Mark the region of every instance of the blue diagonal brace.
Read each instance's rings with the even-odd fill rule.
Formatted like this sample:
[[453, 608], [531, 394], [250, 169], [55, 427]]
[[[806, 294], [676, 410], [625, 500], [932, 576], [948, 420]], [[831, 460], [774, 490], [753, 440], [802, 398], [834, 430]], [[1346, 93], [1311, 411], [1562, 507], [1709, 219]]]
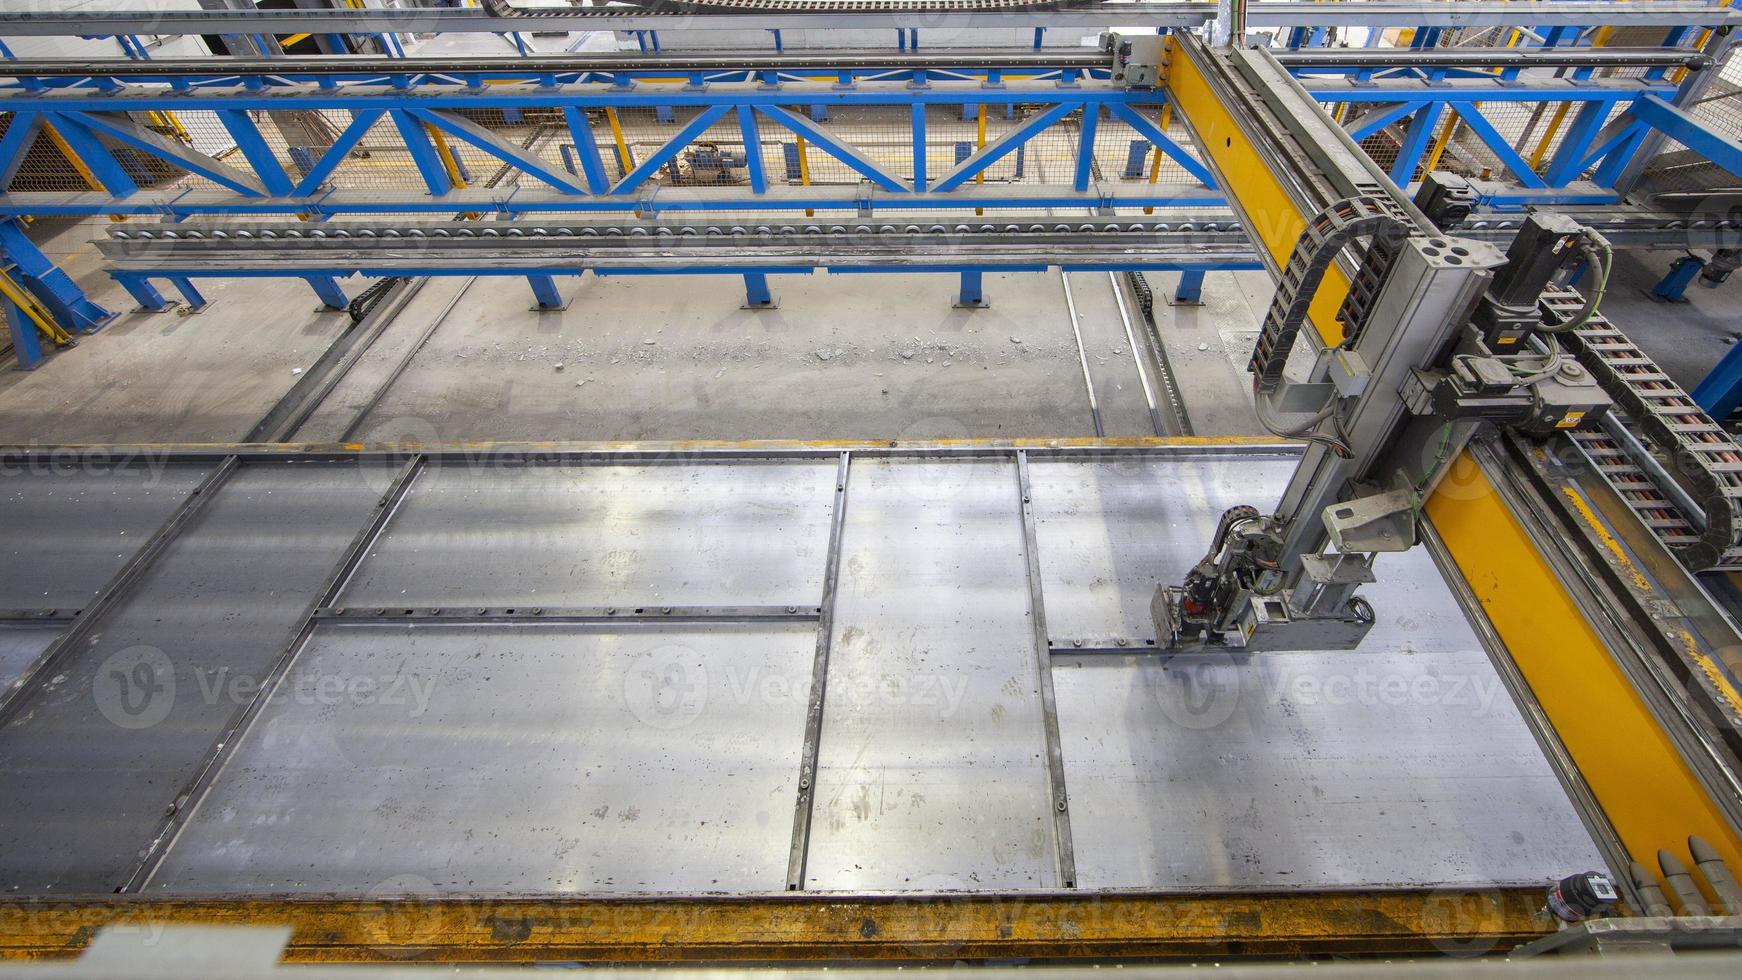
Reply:
[[1605, 101], [1588, 101], [1580, 107], [1543, 175], [1545, 182], [1552, 187], [1559, 187], [1577, 179], [1586, 169], [1591, 145], [1598, 137], [1610, 114], [1612, 103]]
[[965, 159], [935, 184], [931, 191], [941, 193], [955, 189], [998, 160], [1011, 153], [1035, 136], [1079, 108], [1079, 102], [1057, 104], [1023, 122], [996, 141], [987, 145]]
[[292, 191], [292, 183], [286, 171], [261, 134], [257, 125], [246, 110], [218, 109], [216, 114], [267, 192], [273, 196], [286, 196]]
[[4, 191], [14, 177], [40, 130], [42, 121], [41, 114], [36, 112], [19, 112], [14, 114], [4, 137], [0, 137], [0, 192]]
[[108, 137], [173, 164], [245, 195], [254, 196], [268, 196], [264, 184], [251, 176], [139, 125], [124, 113], [93, 112], [89, 113], [58, 113], [57, 120]]
[[756, 109], [796, 133], [806, 137], [821, 150], [886, 190], [908, 192], [913, 189], [906, 182], [885, 172], [873, 161], [845, 142], [823, 125], [803, 115], [778, 106], [762, 105]]
[[1430, 102], [1417, 111], [1406, 130], [1395, 160], [1388, 174], [1395, 183], [1403, 185], [1411, 181], [1427, 150], [1444, 108], [1444, 103]]
[[583, 176], [587, 183], [589, 192], [595, 194], [605, 194], [609, 189], [609, 182], [593, 131], [584, 109], [573, 106], [564, 106], [563, 111], [576, 150]]
[[1416, 111], [1427, 103], [1421, 101], [1406, 101], [1369, 112], [1353, 122], [1346, 130], [1351, 139], [1358, 143], [1377, 133], [1394, 122]]
[[45, 116], [44, 122], [53, 126], [77, 158], [88, 167], [99, 184], [113, 197], [123, 198], [138, 192], [138, 185], [107, 146], [94, 134], [68, 117], [52, 113]]
[[373, 109], [354, 112], [352, 121], [340, 134], [332, 145], [325, 150], [296, 186], [293, 192], [295, 196], [302, 197], [312, 195], [341, 164], [371, 127], [384, 115], [385, 110]]
[[405, 144], [431, 195], [442, 196], [453, 191], [453, 182], [434, 144], [425, 128], [424, 122], [402, 109], [392, 109], [390, 114]]
[[564, 192], [579, 194], [586, 193], [585, 189], [572, 181], [558, 168], [554, 168], [528, 151], [502, 140], [495, 134], [468, 119], [445, 111], [413, 109], [412, 114], [451, 135]]
[[609, 190], [612, 195], [623, 195], [632, 192], [661, 168], [665, 166], [707, 129], [733, 108], [728, 105], [714, 105], [706, 109], [686, 124], [665, 144], [654, 153], [639, 163]]
[[39, 365], [45, 356], [37, 326], [19, 306], [6, 296], [0, 296], [0, 311], [7, 325], [18, 367], [29, 371]]
[[35, 246], [15, 219], [0, 220], [0, 260], [9, 260], [15, 267], [18, 280], [45, 305], [62, 326], [72, 332], [85, 333], [95, 332], [114, 318], [115, 314], [90, 300], [66, 273], [54, 264]]
[[1464, 123], [1496, 156], [1521, 184], [1527, 187], [1540, 189], [1548, 186], [1529, 164], [1473, 105], [1455, 105], [1454, 110]]
[[1114, 115], [1123, 121], [1183, 168], [1193, 177], [1209, 187], [1215, 187], [1213, 176], [1203, 164], [1186, 152], [1154, 123], [1142, 116], [1131, 106], [1120, 103], [1112, 103], [1109, 107]]
[[1652, 126], [1736, 176], [1742, 176], [1742, 144], [1727, 135], [1713, 130], [1687, 112], [1657, 96], [1645, 95], [1635, 100], [1631, 109], [1634, 116]]

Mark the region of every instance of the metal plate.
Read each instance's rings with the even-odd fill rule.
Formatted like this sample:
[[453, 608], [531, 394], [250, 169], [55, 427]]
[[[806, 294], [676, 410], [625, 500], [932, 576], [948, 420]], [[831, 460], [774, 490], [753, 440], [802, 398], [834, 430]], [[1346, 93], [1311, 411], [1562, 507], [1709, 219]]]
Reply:
[[62, 627], [12, 626], [0, 626], [0, 690], [9, 685], [21, 675], [26, 669], [62, 632]]
[[1055, 886], [1044, 741], [1016, 472], [1013, 460], [993, 461], [855, 461], [851, 469], [808, 872], [810, 887], [829, 889], [951, 890]]
[[352, 894], [779, 891], [783, 888], [815, 630], [798, 624], [602, 632], [576, 627], [320, 627], [147, 888], [152, 893], [321, 892]]
[[166, 550], [133, 594], [97, 626], [93, 642], [77, 650], [0, 735], [0, 880], [21, 891], [108, 892], [124, 882], [173, 804], [227, 725], [247, 704], [247, 681], [260, 681], [301, 624], [301, 616], [365, 520], [383, 487], [349, 463], [246, 464]]
[[[1426, 552], [1382, 557], [1378, 583], [1366, 590], [1380, 617], [1360, 650], [1340, 653], [1162, 656], [1058, 655], [1054, 674], [1081, 887], [1267, 888], [1544, 882], [1603, 863]], [[1050, 624], [1055, 634], [1153, 636], [1146, 606], [1157, 581], [1178, 579], [1198, 557], [1222, 509], [1243, 502], [1263, 505], [1278, 496], [1291, 466], [1285, 462], [1126, 462], [1115, 465], [1037, 462], [1030, 466]]]
[[206, 465], [162, 464], [147, 459], [130, 465], [58, 465], [51, 461], [9, 465], [0, 472], [0, 609], [81, 608], [92, 603], [101, 589], [171, 514], [210, 469]]
[[392, 524], [363, 563], [342, 599], [350, 605], [485, 606], [539, 603], [550, 606], [658, 603], [693, 605], [815, 605], [821, 592], [832, 502], [835, 460], [816, 462], [622, 466], [557, 465], [477, 470], [455, 463], [430, 467], [412, 490]]

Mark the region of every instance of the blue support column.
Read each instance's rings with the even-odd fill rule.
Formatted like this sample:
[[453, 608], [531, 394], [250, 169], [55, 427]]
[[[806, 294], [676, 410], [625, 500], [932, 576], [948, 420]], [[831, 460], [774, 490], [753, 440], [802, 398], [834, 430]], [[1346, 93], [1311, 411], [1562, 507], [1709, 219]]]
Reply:
[[1202, 305], [1201, 294], [1205, 273], [1201, 270], [1187, 270], [1181, 272], [1180, 279], [1170, 299], [1170, 304], [1178, 306], [1193, 305]]
[[746, 289], [746, 302], [743, 309], [774, 309], [779, 306], [771, 292], [766, 274], [758, 273], [745, 273], [743, 277]]
[[45, 358], [38, 329], [22, 308], [8, 298], [0, 295], [0, 309], [6, 321], [18, 367], [24, 370], [34, 369]]
[[194, 286], [190, 278], [170, 276], [165, 278], [181, 293], [191, 312], [199, 312], [207, 306], [208, 302]]
[[116, 314], [90, 300], [73, 280], [62, 270], [51, 262], [31, 241], [15, 218], [0, 220], [0, 263], [10, 262], [20, 283], [36, 297], [66, 330], [76, 333], [93, 333], [115, 318]]
[[742, 141], [745, 153], [747, 176], [753, 193], [760, 195], [767, 191], [767, 182], [759, 126], [753, 109], [748, 106], [739, 106], [737, 111]]
[[1695, 388], [1691, 394], [1694, 400], [1715, 420], [1721, 423], [1742, 403], [1742, 341], [1732, 345], [1718, 363]]
[[928, 184], [926, 138], [926, 111], [924, 103], [916, 102], [911, 106], [912, 133], [913, 185], [914, 193], [926, 193]]
[[561, 310], [566, 307], [553, 276], [546, 275], [535, 275], [527, 277], [535, 296], [536, 302], [535, 309], [544, 311]]
[[335, 278], [328, 276], [310, 276], [304, 278], [313, 288], [324, 305], [328, 308], [334, 310], [343, 310], [348, 308], [350, 301]]
[[1673, 262], [1669, 271], [1649, 292], [1650, 297], [1657, 300], [1669, 302], [1687, 302], [1684, 295], [1686, 289], [1704, 269], [1705, 260], [1688, 253]]
[[982, 277], [982, 270], [974, 270], [965, 270], [960, 273], [960, 291], [955, 306], [956, 308], [971, 309], [985, 308], [990, 305], [984, 297]]
[[134, 298], [140, 305], [141, 312], [161, 312], [167, 309], [169, 304], [161, 294], [143, 276], [133, 275], [115, 275], [117, 280]]
[[1101, 108], [1098, 103], [1088, 103], [1083, 106], [1079, 143], [1075, 172], [1074, 189], [1080, 192], [1086, 191], [1092, 178], [1095, 135]]

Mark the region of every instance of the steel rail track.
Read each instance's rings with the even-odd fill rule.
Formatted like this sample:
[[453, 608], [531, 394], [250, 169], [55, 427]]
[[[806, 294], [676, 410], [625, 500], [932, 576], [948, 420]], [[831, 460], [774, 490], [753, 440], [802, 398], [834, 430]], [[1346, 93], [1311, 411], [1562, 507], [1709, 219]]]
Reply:
[[[764, 28], [795, 27], [822, 28], [914, 27], [933, 29], [1023, 26], [1087, 27], [1124, 26], [1199, 28], [1214, 18], [1215, 5], [1195, 0], [1117, 4], [1023, 0], [928, 0], [819, 2], [815, 0], [731, 0], [727, 2], [680, 2], [653, 0], [644, 4], [534, 11], [493, 0], [487, 8], [441, 8], [329, 10], [84, 10], [0, 14], [0, 36], [93, 36], [146, 33], [164, 35], [243, 33], [503, 32], [524, 29], [741, 29], [748, 20]], [[1248, 6], [1248, 22], [1255, 26], [1548, 26], [1602, 23], [1618, 26], [1721, 26], [1742, 21], [1739, 13], [1696, 0], [1659, 0], [1626, 4], [1588, 0], [1478, 0], [1455, 4], [1423, 3], [1416, 0], [1382, 0], [1329, 4], [1298, 0], [1260, 0]]]
[[[40, 58], [0, 61], [0, 77], [176, 78], [206, 75], [248, 77], [298, 75], [498, 74], [524, 76], [564, 73], [643, 71], [695, 72], [872, 69], [940, 70], [985, 68], [1047, 70], [1109, 68], [1109, 56], [1097, 49], [972, 48], [913, 51], [843, 48], [785, 52], [744, 52], [725, 54], [701, 52], [618, 52], [565, 55], [385, 58], [374, 56], [297, 56], [283, 59], [212, 57], [152, 60]], [[1338, 49], [1275, 51], [1276, 59], [1286, 67], [1313, 70], [1351, 69], [1538, 68], [1705, 68], [1712, 58], [1696, 50], [1663, 48], [1505, 49], [1372, 50]]]

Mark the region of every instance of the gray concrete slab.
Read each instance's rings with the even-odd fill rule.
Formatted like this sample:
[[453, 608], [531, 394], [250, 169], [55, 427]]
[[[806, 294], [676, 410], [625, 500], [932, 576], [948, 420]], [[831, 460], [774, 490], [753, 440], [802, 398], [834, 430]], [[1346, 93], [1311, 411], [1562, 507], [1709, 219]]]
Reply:
[[[38, 224], [40, 248], [80, 283], [94, 300], [122, 315], [98, 333], [80, 338], [78, 347], [57, 353], [30, 373], [0, 365], [0, 442], [221, 441], [241, 438], [297, 379], [296, 371], [308, 367], [350, 322], [343, 312], [316, 312], [319, 303], [308, 284], [296, 279], [197, 280], [210, 305], [192, 316], [177, 308], [160, 313], [141, 313], [126, 292], [101, 272], [100, 260], [89, 243], [108, 221], [101, 217], [80, 223]], [[161, 283], [166, 298], [173, 291]]]
[[772, 279], [781, 307], [770, 311], [742, 311], [742, 282], [733, 277], [560, 279], [570, 307], [564, 312], [531, 312], [526, 285], [518, 280], [482, 280], [470, 290], [358, 433], [361, 438], [477, 439], [918, 438], [1093, 435], [1086, 395], [1057, 275], [1021, 274], [986, 278], [990, 309], [955, 310], [956, 278], [947, 275], [785, 276]]

